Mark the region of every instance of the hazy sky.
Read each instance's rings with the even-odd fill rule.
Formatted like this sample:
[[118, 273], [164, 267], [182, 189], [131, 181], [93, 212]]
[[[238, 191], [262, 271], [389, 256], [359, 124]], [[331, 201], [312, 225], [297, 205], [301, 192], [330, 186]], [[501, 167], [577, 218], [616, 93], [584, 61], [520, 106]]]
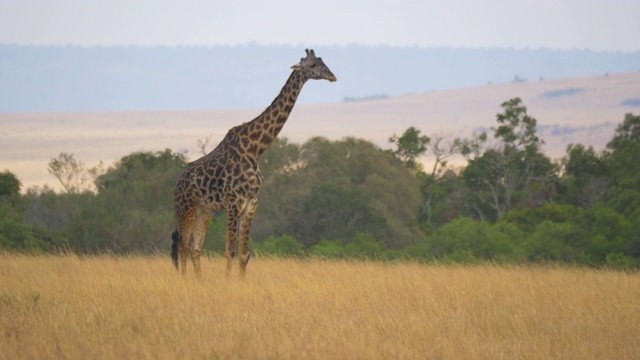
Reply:
[[280, 0], [276, 1], [238, 0], [229, 1], [201, 0], [0, 0], [0, 44], [73, 45], [140, 45], [155, 46], [237, 44], [247, 43], [305, 45], [310, 46], [356, 44], [406, 46], [498, 47], [607, 50], [612, 51], [640, 51], [640, 0], [426, 0], [406, 1], [344, 0]]

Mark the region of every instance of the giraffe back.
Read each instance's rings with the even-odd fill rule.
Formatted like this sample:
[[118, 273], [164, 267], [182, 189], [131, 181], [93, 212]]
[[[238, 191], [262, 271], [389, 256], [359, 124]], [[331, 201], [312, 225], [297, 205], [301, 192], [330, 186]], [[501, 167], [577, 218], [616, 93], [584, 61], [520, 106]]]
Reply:
[[248, 156], [238, 148], [242, 142], [238, 129], [234, 128], [230, 131], [220, 144], [211, 152], [205, 156], [189, 164], [178, 179], [175, 189], [175, 200], [176, 214], [179, 218], [193, 211], [198, 207], [210, 212], [225, 211], [229, 205], [240, 203], [256, 197], [262, 184], [263, 178], [258, 166], [257, 159]]

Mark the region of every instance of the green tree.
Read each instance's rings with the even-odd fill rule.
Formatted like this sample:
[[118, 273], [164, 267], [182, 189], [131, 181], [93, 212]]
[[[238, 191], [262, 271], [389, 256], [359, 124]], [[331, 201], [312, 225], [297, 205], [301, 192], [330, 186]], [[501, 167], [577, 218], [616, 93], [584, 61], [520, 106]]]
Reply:
[[427, 147], [431, 140], [427, 135], [421, 135], [421, 131], [412, 126], [410, 126], [401, 136], [393, 135], [391, 136], [388, 141], [396, 146], [396, 150], [392, 153], [406, 164], [404, 165], [411, 170], [421, 170], [422, 166], [416, 161], [419, 157], [426, 153]]
[[46, 243], [34, 236], [32, 228], [25, 223], [7, 208], [0, 207], [0, 249], [9, 250], [18, 250], [41, 251], [49, 249]]
[[640, 116], [635, 116], [631, 114], [627, 114], [622, 124], [617, 127], [616, 132], [613, 138], [606, 146], [610, 152], [606, 160], [607, 162], [611, 184], [607, 197], [610, 205], [617, 211], [627, 216], [632, 216], [632, 214], [640, 208], [640, 160], [640, 120]]
[[579, 245], [578, 247], [573, 244], [580, 244], [585, 233], [573, 223], [558, 223], [546, 220], [536, 226], [535, 230], [527, 237], [526, 242], [523, 247], [523, 255], [527, 260], [535, 262], [561, 262], [583, 263], [585, 260]]
[[301, 149], [298, 144], [290, 143], [286, 137], [278, 137], [266, 151], [260, 159], [260, 168], [265, 178], [282, 174], [294, 170], [296, 165], [299, 163], [301, 154]]
[[290, 234], [305, 246], [307, 250], [323, 239], [351, 239], [361, 232], [367, 232], [388, 242], [391, 248], [398, 249], [419, 238], [418, 216], [421, 200], [417, 178], [395, 156], [362, 139], [348, 138], [338, 141], [332, 141], [322, 138], [312, 138], [302, 145], [299, 160], [295, 166], [274, 176], [266, 176], [260, 195], [260, 202], [253, 225], [252, 236], [258, 242], [264, 241], [268, 236]]
[[[478, 203], [470, 200], [473, 196], [470, 189], [465, 183], [458, 170], [450, 169], [446, 169], [442, 174], [433, 180], [431, 190], [424, 188], [429, 184], [424, 180], [420, 179], [420, 173], [418, 177], [421, 182], [421, 190], [425, 199], [425, 205], [430, 201], [428, 208], [422, 207], [421, 219], [428, 226], [425, 230], [429, 231], [445, 224], [459, 217], [478, 213], [475, 209]], [[431, 196], [431, 201], [429, 198], [429, 192]]]
[[108, 250], [120, 253], [136, 251], [148, 253], [158, 251], [163, 251], [168, 247], [170, 235], [175, 226], [173, 210], [173, 188], [177, 178], [187, 164], [183, 155], [167, 151], [134, 153], [124, 157], [96, 179], [98, 192], [94, 200], [73, 217], [67, 229], [68, 237], [72, 245], [79, 250], [89, 252]]
[[515, 97], [501, 104], [503, 112], [496, 115], [496, 120], [500, 125], [496, 128], [492, 128], [494, 132], [495, 137], [502, 140], [506, 147], [514, 148], [533, 152], [537, 152], [544, 142], [538, 137], [536, 128], [537, 120], [529, 115], [526, 108], [519, 97]]
[[562, 163], [564, 172], [563, 181], [566, 187], [565, 191], [568, 202], [583, 207], [590, 207], [599, 201], [603, 200], [610, 182], [608, 172], [607, 165], [603, 157], [596, 153], [592, 146], [586, 147], [580, 144], [570, 144], [566, 151], [567, 155], [563, 158]]
[[[469, 164], [463, 171], [463, 177], [479, 204], [475, 207], [481, 219], [490, 219], [499, 218], [506, 214], [518, 204], [525, 204], [529, 206], [535, 206], [548, 202], [554, 192], [557, 168], [541, 151], [542, 140], [537, 136], [536, 129], [537, 120], [529, 115], [520, 98], [515, 98], [502, 103], [503, 111], [496, 116], [499, 126], [492, 129], [494, 136], [500, 142], [496, 148], [488, 148], [480, 153], [485, 136], [477, 136], [475, 141], [458, 141], [463, 154], [467, 157]], [[490, 208], [492, 213], [483, 212], [484, 207]]]
[[626, 217], [618, 213], [604, 203], [598, 203], [593, 207], [581, 213], [577, 220], [588, 236], [589, 242], [582, 247], [584, 251], [589, 257], [592, 264], [601, 264], [605, 262], [607, 255], [626, 251], [625, 245], [632, 237], [633, 233], [633, 229], [632, 225]]
[[62, 251], [70, 249], [68, 228], [74, 219], [89, 208], [96, 197], [95, 193], [86, 191], [81, 193], [57, 193], [51, 188], [45, 186], [42, 188], [32, 188], [28, 189], [25, 195], [26, 206], [25, 219], [25, 223], [32, 227], [37, 235], [48, 242], [52, 251]]
[[25, 222], [25, 218], [26, 204], [21, 193], [21, 183], [15, 174], [9, 171], [5, 171], [0, 174], [0, 249], [9, 250], [45, 251], [50, 248], [50, 244], [46, 242], [46, 237], [42, 236], [39, 231]]
[[0, 173], [0, 199], [5, 199], [18, 197], [20, 195], [21, 183], [15, 174], [6, 170]]
[[328, 183], [315, 185], [309, 194], [304, 200], [300, 221], [296, 227], [308, 247], [324, 238], [331, 238], [352, 237], [363, 229], [378, 229], [385, 226], [385, 219], [374, 211], [370, 205], [366, 194], [357, 186], [341, 186], [337, 184]]
[[11, 213], [16, 217], [21, 218], [24, 214], [24, 203], [20, 192], [22, 184], [15, 174], [9, 171], [0, 172], [0, 207]]
[[473, 198], [471, 207], [472, 207], [480, 220], [494, 220], [502, 216], [508, 209], [505, 204], [506, 198], [504, 194], [506, 190], [503, 183], [503, 179], [504, 175], [502, 170], [504, 167], [502, 154], [498, 151], [490, 149], [484, 152], [481, 156], [468, 160], [468, 165], [462, 170], [462, 177], [467, 187], [471, 190], [469, 193]]
[[57, 178], [67, 193], [77, 193], [84, 189], [85, 186], [88, 181], [87, 172], [84, 162], [75, 159], [74, 154], [64, 153], [65, 152], [59, 154], [58, 158], [51, 159], [48, 165], [48, 172]]
[[551, 203], [536, 207], [520, 207], [513, 210], [502, 219], [504, 222], [513, 224], [525, 233], [530, 233], [534, 232], [537, 226], [544, 221], [550, 221], [556, 223], [575, 223], [580, 215], [582, 210], [572, 205], [564, 204]]
[[607, 148], [613, 151], [619, 150], [625, 148], [630, 145], [639, 144], [640, 142], [640, 115], [634, 115], [631, 113], [626, 113], [623, 121], [616, 129], [613, 139], [607, 144]]
[[417, 170], [416, 175], [420, 183], [420, 187], [423, 197], [423, 204], [421, 208], [420, 220], [430, 226], [432, 222], [434, 202], [443, 200], [442, 196], [443, 192], [449, 186], [443, 180], [443, 175], [447, 167], [447, 159], [452, 156], [457, 152], [457, 143], [448, 141], [447, 137], [441, 134], [431, 135], [430, 140], [427, 144], [427, 154], [430, 155], [427, 161], [431, 163], [430, 168], [423, 170]]

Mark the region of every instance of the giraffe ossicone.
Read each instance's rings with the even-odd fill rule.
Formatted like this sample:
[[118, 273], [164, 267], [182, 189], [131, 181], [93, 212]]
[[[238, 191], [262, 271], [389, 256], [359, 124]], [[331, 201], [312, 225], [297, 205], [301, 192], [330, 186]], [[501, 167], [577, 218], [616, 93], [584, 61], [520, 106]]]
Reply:
[[177, 228], [172, 235], [172, 258], [176, 267], [186, 274], [187, 255], [191, 256], [195, 272], [198, 277], [201, 273], [200, 258], [209, 221], [213, 213], [223, 211], [227, 212], [227, 235], [226, 244], [227, 276], [231, 270], [233, 257], [236, 255], [238, 238], [240, 245], [238, 255], [241, 276], [246, 274], [246, 267], [250, 257], [249, 246], [249, 235], [257, 204], [257, 198], [263, 179], [262, 175], [258, 167], [259, 158], [275, 139], [288, 119], [303, 86], [309, 79], [335, 81], [336, 77], [313, 50], [306, 49], [307, 56], [291, 67], [293, 71], [280, 92], [270, 105], [254, 119], [230, 129], [218, 146], [206, 155], [188, 164], [176, 183], [174, 193], [174, 204]]

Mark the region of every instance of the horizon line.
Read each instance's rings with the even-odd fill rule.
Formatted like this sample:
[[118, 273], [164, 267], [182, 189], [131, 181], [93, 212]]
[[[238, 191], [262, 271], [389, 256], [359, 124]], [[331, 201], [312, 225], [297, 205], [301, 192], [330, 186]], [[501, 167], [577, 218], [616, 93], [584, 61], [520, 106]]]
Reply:
[[174, 44], [170, 45], [164, 44], [90, 44], [92, 45], [68, 43], [62, 44], [58, 43], [42, 44], [28, 43], [6, 43], [0, 42], [0, 47], [26, 47], [35, 48], [39, 47], [56, 48], [79, 48], [83, 49], [104, 48], [132, 48], [155, 49], [196, 49], [225, 48], [259, 47], [263, 48], [276, 47], [303, 48], [347, 48], [351, 47], [372, 48], [408, 49], [425, 50], [437, 50], [441, 49], [462, 50], [500, 50], [523, 51], [547, 51], [562, 52], [583, 51], [599, 53], [621, 53], [630, 54], [639, 53], [640, 49], [634, 50], [608, 50], [574, 47], [570, 48], [536, 47], [492, 46], [478, 46], [474, 47], [470, 46], [420, 45], [407, 45], [352, 43], [346, 44], [325, 44], [311, 45], [300, 43], [296, 44], [280, 43], [274, 43], [266, 44], [253, 41], [233, 44], [229, 43], [209, 44]]

